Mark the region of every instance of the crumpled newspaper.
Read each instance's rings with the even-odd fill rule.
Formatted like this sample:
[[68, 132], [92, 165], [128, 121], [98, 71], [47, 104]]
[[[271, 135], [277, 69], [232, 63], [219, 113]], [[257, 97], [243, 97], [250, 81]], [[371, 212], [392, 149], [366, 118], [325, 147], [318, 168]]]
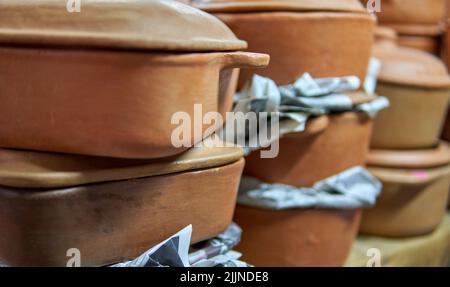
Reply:
[[192, 232], [192, 224], [186, 227], [166, 240], [151, 248], [134, 260], [113, 265], [110, 267], [250, 267], [247, 263], [238, 260], [242, 254], [231, 249], [240, 242], [242, 231], [238, 225], [232, 223], [224, 232], [209, 240], [195, 245], [193, 253], [189, 253], [190, 249], [191, 236]]
[[[351, 99], [346, 93], [359, 90], [361, 84], [358, 77], [354, 76], [313, 79], [310, 74], [305, 73], [291, 85], [277, 86], [275, 82], [269, 78], [255, 75], [247, 82], [241, 91], [236, 94], [235, 99], [234, 113], [245, 113], [253, 112], [257, 114], [266, 113], [276, 113], [277, 117], [271, 124], [279, 124], [279, 135], [270, 137], [272, 142], [285, 134], [304, 131], [307, 122], [310, 117], [318, 116], [336, 112], [353, 111], [366, 113], [369, 117], [374, 118], [380, 110], [387, 108], [389, 104], [388, 99], [381, 96], [372, 101], [367, 103], [354, 105]], [[364, 85], [364, 89], [367, 95], [374, 95], [380, 63], [377, 59], [373, 58], [370, 63]], [[247, 138], [249, 143], [257, 143], [257, 135], [250, 133], [247, 129], [246, 134], [231, 135], [226, 133], [226, 140], [238, 138]], [[249, 144], [247, 152], [265, 145], [256, 146]], [[259, 127], [260, 131], [269, 128], [267, 127]], [[232, 125], [236, 123], [226, 123]]]
[[311, 187], [299, 188], [287, 185], [279, 184], [271, 184], [263, 183], [254, 178], [248, 177], [243, 177], [239, 190], [238, 203], [244, 205], [268, 209], [279, 210], [298, 208], [322, 208], [353, 209], [371, 207], [375, 204], [382, 188], [381, 182], [373, 176], [363, 167], [357, 166], [344, 171], [336, 175], [318, 182]]

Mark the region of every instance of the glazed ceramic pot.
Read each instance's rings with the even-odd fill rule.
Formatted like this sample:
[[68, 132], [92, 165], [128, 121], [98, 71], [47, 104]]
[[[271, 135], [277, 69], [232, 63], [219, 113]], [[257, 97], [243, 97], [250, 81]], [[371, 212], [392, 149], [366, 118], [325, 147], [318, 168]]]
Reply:
[[399, 47], [390, 39], [382, 38], [375, 44], [374, 54], [381, 62], [381, 69], [376, 93], [387, 97], [390, 101], [390, 108], [380, 112], [375, 120], [371, 146], [378, 149], [412, 149], [431, 148], [438, 143], [446, 112], [449, 95], [450, 79], [443, 63], [437, 58], [429, 54], [413, 49]]
[[193, 148], [179, 156], [162, 160], [128, 160], [0, 149], [0, 158], [0, 263], [10, 266], [65, 266], [67, 261], [66, 253], [69, 248], [79, 248], [82, 266], [99, 266], [132, 259], [190, 224], [193, 225], [193, 242], [201, 241], [215, 236], [226, 229], [232, 220], [240, 177], [244, 164], [242, 148], [212, 148]]
[[438, 147], [429, 149], [404, 151], [384, 150], [372, 150], [368, 158], [369, 170], [383, 182], [383, 190], [375, 207], [371, 209], [364, 210], [360, 229], [361, 233], [379, 236], [398, 237], [407, 237], [425, 234], [433, 231], [440, 223], [446, 212], [450, 183], [450, 152], [447, 144], [441, 143]]
[[234, 220], [244, 229], [241, 242], [235, 249], [243, 253], [243, 260], [258, 267], [330, 266], [340, 266], [344, 264], [358, 230], [361, 214], [360, 210], [305, 209], [298, 209], [279, 211], [274, 211], [242, 206], [237, 205]]
[[338, 114], [334, 114], [313, 119], [307, 122], [307, 126], [305, 132], [287, 134], [279, 140], [279, 153], [277, 157], [271, 159], [267, 158], [261, 159], [259, 150], [252, 152], [246, 159], [245, 173], [266, 182], [273, 183], [281, 183], [299, 187], [312, 186], [315, 182], [327, 178], [354, 166], [364, 166], [372, 129], [372, 120], [363, 113], [347, 112]]
[[66, 1], [41, 0], [23, 3], [10, 0], [0, 2], [0, 109], [0, 146], [4, 147], [125, 158], [152, 158], [169, 156], [183, 152], [186, 148], [175, 148], [171, 141], [171, 133], [175, 126], [171, 123], [172, 117], [176, 112], [185, 112], [194, 120], [194, 104], [203, 104], [200, 113], [200, 133], [190, 136], [192, 144], [206, 136], [208, 125], [201, 126], [201, 117], [210, 111], [224, 113], [231, 109], [236, 82], [236, 68], [248, 66], [266, 66], [269, 56], [235, 51], [246, 47], [246, 43], [237, 39], [228, 28], [214, 17], [189, 6], [173, 1], [109, 1], [91, 0], [83, 1], [81, 13], [69, 14], [66, 9]]
[[257, 71], [250, 69], [241, 72], [239, 83], [240, 88], [255, 73], [271, 78], [279, 85], [292, 83], [303, 74], [308, 71], [313, 77], [331, 77], [356, 75], [363, 81], [365, 77], [372, 45], [372, 40], [370, 36], [374, 27], [374, 21], [358, 1], [354, 0], [328, 0], [324, 1], [304, 0], [287, 0], [281, 1], [265, 0], [261, 1], [243, 0], [193, 0], [193, 5], [215, 15], [230, 27], [233, 32], [240, 38], [248, 42], [249, 51], [268, 53], [271, 57], [271, 63], [267, 69]]

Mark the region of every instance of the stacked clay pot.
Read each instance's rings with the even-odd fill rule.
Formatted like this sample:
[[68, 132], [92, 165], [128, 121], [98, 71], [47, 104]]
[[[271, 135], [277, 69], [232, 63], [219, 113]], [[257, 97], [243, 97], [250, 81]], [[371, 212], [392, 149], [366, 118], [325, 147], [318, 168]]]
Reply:
[[[232, 147], [175, 147], [171, 141], [171, 116], [177, 112], [184, 112], [194, 119], [194, 104], [202, 104], [201, 116], [208, 112], [224, 113], [230, 111], [237, 82], [238, 68], [247, 66], [260, 67], [267, 65], [268, 55], [238, 52], [247, 46], [215, 17], [184, 4], [170, 1], [109, 1], [83, 0], [82, 12], [75, 16], [67, 14], [65, 1], [36, 0], [24, 3], [8, 0], [0, 3], [0, 150], [0, 265], [15, 266], [66, 266], [68, 249], [78, 248], [82, 255], [82, 266], [106, 265], [134, 258], [188, 225], [193, 225], [193, 243], [213, 237], [226, 229], [232, 220], [239, 181], [244, 164], [242, 148]], [[215, 130], [200, 124], [200, 136], [190, 138], [193, 145]]]
[[[387, 26], [393, 29], [399, 34], [398, 43], [402, 46], [419, 49], [436, 55], [440, 55], [441, 43], [441, 36], [443, 32], [442, 20], [444, 19], [446, 0], [383, 0], [382, 3], [381, 11], [376, 13], [380, 25]], [[362, 0], [362, 2], [367, 3], [367, 0]]]
[[387, 97], [391, 104], [390, 109], [380, 112], [374, 123], [374, 128], [368, 162], [370, 169], [385, 184], [379, 201], [373, 209], [364, 211], [360, 231], [366, 234], [386, 236], [414, 236], [430, 232], [435, 229], [442, 219], [445, 212], [449, 186], [450, 168], [450, 157], [447, 143], [438, 141], [447, 109], [450, 89], [450, 79], [444, 64], [437, 58], [427, 53], [409, 48], [399, 47], [395, 41], [395, 33], [380, 28], [376, 35], [377, 39], [374, 49], [374, 55], [382, 62], [377, 89], [377, 93]]
[[[240, 40], [222, 23], [212, 16], [186, 5], [171, 1], [150, 1], [144, 4], [137, 2], [87, 0], [83, 4], [84, 11], [75, 17], [68, 17], [65, 3], [46, 0], [38, 0], [23, 5], [13, 0], [0, 2], [0, 87], [0, 114], [0, 147], [17, 148], [98, 156], [129, 158], [157, 158], [171, 156], [185, 151], [188, 147], [178, 148], [171, 143], [172, 130], [171, 117], [178, 112], [185, 112], [194, 120], [194, 104], [202, 104], [201, 117], [210, 111], [223, 114], [231, 109], [236, 83], [236, 68], [247, 66], [260, 67], [268, 64], [268, 56], [236, 51], [247, 47], [246, 42]], [[192, 133], [190, 139], [193, 145], [215, 130], [200, 124], [201, 131], [197, 137]]]
[[[238, 37], [248, 42], [249, 51], [271, 54], [271, 63], [268, 68], [260, 71], [250, 70], [242, 71], [239, 80], [239, 88], [256, 73], [272, 79], [279, 85], [290, 84], [307, 71], [314, 77], [330, 77], [356, 75], [363, 82], [365, 78], [371, 53], [374, 21], [358, 1], [346, 0], [329, 0], [323, 1], [301, 0], [267, 1], [237, 0], [193, 0], [192, 5], [213, 13], [231, 28]], [[235, 220], [243, 229], [243, 238], [237, 249], [243, 253], [246, 261], [257, 266], [339, 266], [344, 263], [359, 226], [360, 210], [318, 209], [298, 209], [282, 211], [275, 211], [237, 205]], [[305, 132], [289, 134], [281, 138], [278, 157], [271, 159], [261, 159], [258, 151], [251, 153], [246, 160], [245, 173], [270, 183], [281, 183], [304, 188], [356, 165], [364, 165], [370, 138], [372, 122], [365, 114], [347, 112], [324, 116], [309, 120]], [[351, 96], [355, 104], [374, 99], [361, 92], [357, 92]]]

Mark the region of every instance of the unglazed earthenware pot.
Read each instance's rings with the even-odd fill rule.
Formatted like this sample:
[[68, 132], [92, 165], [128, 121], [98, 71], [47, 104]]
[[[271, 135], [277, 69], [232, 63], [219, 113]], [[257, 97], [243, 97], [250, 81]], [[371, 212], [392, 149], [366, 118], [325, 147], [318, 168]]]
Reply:
[[361, 214], [360, 210], [307, 209], [298, 209], [279, 211], [267, 210], [237, 205], [234, 219], [243, 229], [241, 242], [235, 249], [243, 253], [243, 260], [258, 267], [284, 267], [305, 266], [309, 267], [328, 266], [340, 266], [344, 264], [358, 230]]
[[[384, 26], [387, 26], [395, 30], [399, 35], [398, 45], [402, 46], [419, 49], [436, 55], [440, 55], [440, 37], [443, 31], [442, 21], [445, 14], [445, 0], [383, 0], [382, 3], [381, 11], [376, 13], [379, 23]], [[361, 0], [362, 3], [367, 3], [367, 0]]]
[[279, 140], [279, 153], [277, 157], [270, 159], [266, 158], [262, 159], [259, 151], [252, 152], [247, 158], [247, 163], [245, 167], [245, 173], [255, 177], [265, 182], [286, 184], [299, 187], [312, 186], [315, 182], [327, 178], [352, 167], [364, 165], [369, 145], [372, 128], [372, 121], [366, 114], [353, 112], [338, 113], [309, 120], [305, 132], [288, 134]]
[[372, 150], [368, 158], [369, 170], [383, 182], [383, 190], [374, 208], [364, 210], [360, 229], [361, 233], [379, 236], [398, 237], [407, 237], [425, 234], [433, 231], [440, 223], [446, 211], [450, 184], [450, 151], [445, 143], [441, 143], [438, 147], [430, 149], [406, 151], [382, 150]]
[[358, 1], [354, 0], [327, 0], [323, 1], [305, 0], [287, 0], [281, 1], [265, 0], [261, 1], [243, 0], [193, 0], [192, 5], [212, 13], [228, 25], [238, 37], [248, 42], [249, 51], [268, 53], [271, 57], [271, 63], [267, 69], [256, 71], [252, 69], [242, 71], [239, 81], [240, 87], [255, 73], [271, 78], [278, 84], [289, 84], [293, 82], [304, 73], [308, 72], [314, 77], [330, 77], [356, 75], [363, 81], [365, 77], [369, 60], [372, 43], [371, 33], [374, 27], [374, 21]]
[[392, 40], [382, 36], [377, 42], [374, 49], [374, 56], [381, 60], [381, 69], [376, 93], [387, 97], [390, 101], [390, 108], [380, 112], [374, 123], [374, 130], [371, 144], [372, 148], [387, 149], [410, 149], [431, 148], [438, 143], [446, 112], [449, 96], [450, 80], [445, 66], [439, 59], [427, 53], [413, 49], [399, 47]]
[[398, 43], [400, 46], [412, 48], [420, 50], [434, 55], [439, 56], [441, 51], [441, 46], [440, 44], [441, 40], [439, 36], [419, 36], [411, 35], [413, 36], [405, 35], [400, 35], [398, 38]]
[[235, 206], [237, 191], [244, 163], [242, 148], [219, 148], [192, 148], [180, 156], [158, 161], [116, 159], [0, 149], [0, 263], [11, 266], [65, 266], [67, 260], [66, 253], [69, 248], [78, 248], [81, 253], [81, 265], [86, 266], [95, 266], [111, 264], [120, 261], [133, 259], [145, 251], [174, 234], [189, 224], [193, 225], [193, 243], [215, 236], [226, 229], [231, 222]]
[[[66, 10], [66, 1], [41, 0], [21, 2], [9, 0], [0, 2], [0, 112], [0, 146], [5, 147], [112, 157], [133, 158], [152, 158], [170, 156], [184, 151], [187, 147], [175, 148], [171, 141], [171, 133], [176, 126], [172, 124], [172, 116], [177, 112], [185, 112], [190, 116], [192, 131], [195, 125], [194, 118], [200, 121], [200, 132], [186, 135], [194, 144], [206, 136], [206, 130], [209, 126], [201, 124], [202, 116], [209, 112], [225, 113], [231, 109], [237, 79], [236, 68], [248, 66], [265, 66], [268, 62], [268, 55], [238, 52], [232, 52], [246, 47], [246, 43], [237, 39], [228, 28], [214, 17], [192, 7], [173, 1], [111, 1], [89, 0], [83, 1], [81, 13], [70, 14]], [[194, 104], [203, 104], [197, 118], [194, 114]]]

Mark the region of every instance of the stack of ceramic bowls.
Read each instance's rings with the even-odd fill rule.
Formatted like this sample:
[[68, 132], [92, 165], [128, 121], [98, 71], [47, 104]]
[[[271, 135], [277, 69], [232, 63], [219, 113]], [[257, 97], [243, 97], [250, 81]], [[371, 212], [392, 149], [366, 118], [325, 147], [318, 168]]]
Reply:
[[[66, 251], [71, 248], [78, 248], [82, 255], [82, 265], [104, 265], [135, 257], [189, 224], [193, 224], [193, 242], [216, 236], [231, 223], [239, 180], [244, 163], [241, 148], [175, 148], [171, 142], [171, 116], [180, 110], [194, 118], [194, 104], [202, 104], [202, 115], [212, 111], [223, 113], [230, 109], [236, 83], [236, 68], [247, 66], [266, 66], [269, 56], [234, 51], [246, 48], [246, 43], [237, 39], [228, 28], [214, 17], [191, 7], [171, 1], [111, 1], [83, 0], [81, 13], [68, 14], [65, 1], [42, 0], [22, 2], [12, 0], [0, 2], [0, 158], [0, 263], [13, 266], [32, 265], [66, 265]], [[191, 137], [192, 144], [209, 135], [205, 133], [198, 137]]]
[[438, 226], [445, 212], [448, 194], [450, 170], [450, 157], [447, 143], [438, 141], [447, 109], [450, 87], [450, 80], [445, 65], [437, 58], [427, 53], [413, 49], [400, 47], [395, 42], [395, 33], [384, 30], [378, 31], [374, 54], [382, 63], [377, 92], [389, 98], [391, 104], [390, 109], [381, 112], [375, 121], [370, 153], [368, 159], [368, 164], [375, 175], [380, 178], [385, 186], [376, 206], [364, 212], [360, 230], [366, 234], [389, 236], [412, 236], [430, 232]]
[[[239, 79], [240, 87], [256, 73], [274, 80], [278, 85], [291, 84], [306, 72], [315, 77], [331, 77], [355, 75], [363, 82], [365, 78], [372, 49], [374, 21], [358, 1], [348, 0], [332, 0], [320, 1], [306, 0], [262, 1], [240, 0], [193, 0], [192, 4], [215, 15], [230, 27], [238, 37], [248, 42], [250, 51], [271, 54], [271, 63], [267, 69], [257, 71], [250, 69], [242, 72]], [[235, 221], [243, 227], [243, 238], [238, 250], [242, 250], [247, 261], [258, 266], [337, 266], [343, 264], [358, 228], [361, 210], [323, 209], [297, 209], [285, 211], [273, 211], [237, 205]], [[280, 140], [279, 155], [273, 159], [261, 159], [258, 151], [248, 155], [245, 173], [268, 183], [282, 183], [299, 187], [307, 187], [316, 182], [358, 165], [364, 165], [370, 139], [372, 120], [364, 114], [355, 112], [344, 112], [309, 120], [305, 132], [289, 134]], [[352, 95], [354, 105], [374, 99], [360, 91]]]
[[[380, 25], [387, 26], [394, 29], [399, 35], [398, 41], [399, 45], [418, 49], [438, 55], [440, 54], [441, 40], [441, 36], [443, 33], [442, 21], [445, 13], [445, 0], [383, 0], [380, 12], [376, 13]], [[362, 0], [365, 4], [368, 0]]]

